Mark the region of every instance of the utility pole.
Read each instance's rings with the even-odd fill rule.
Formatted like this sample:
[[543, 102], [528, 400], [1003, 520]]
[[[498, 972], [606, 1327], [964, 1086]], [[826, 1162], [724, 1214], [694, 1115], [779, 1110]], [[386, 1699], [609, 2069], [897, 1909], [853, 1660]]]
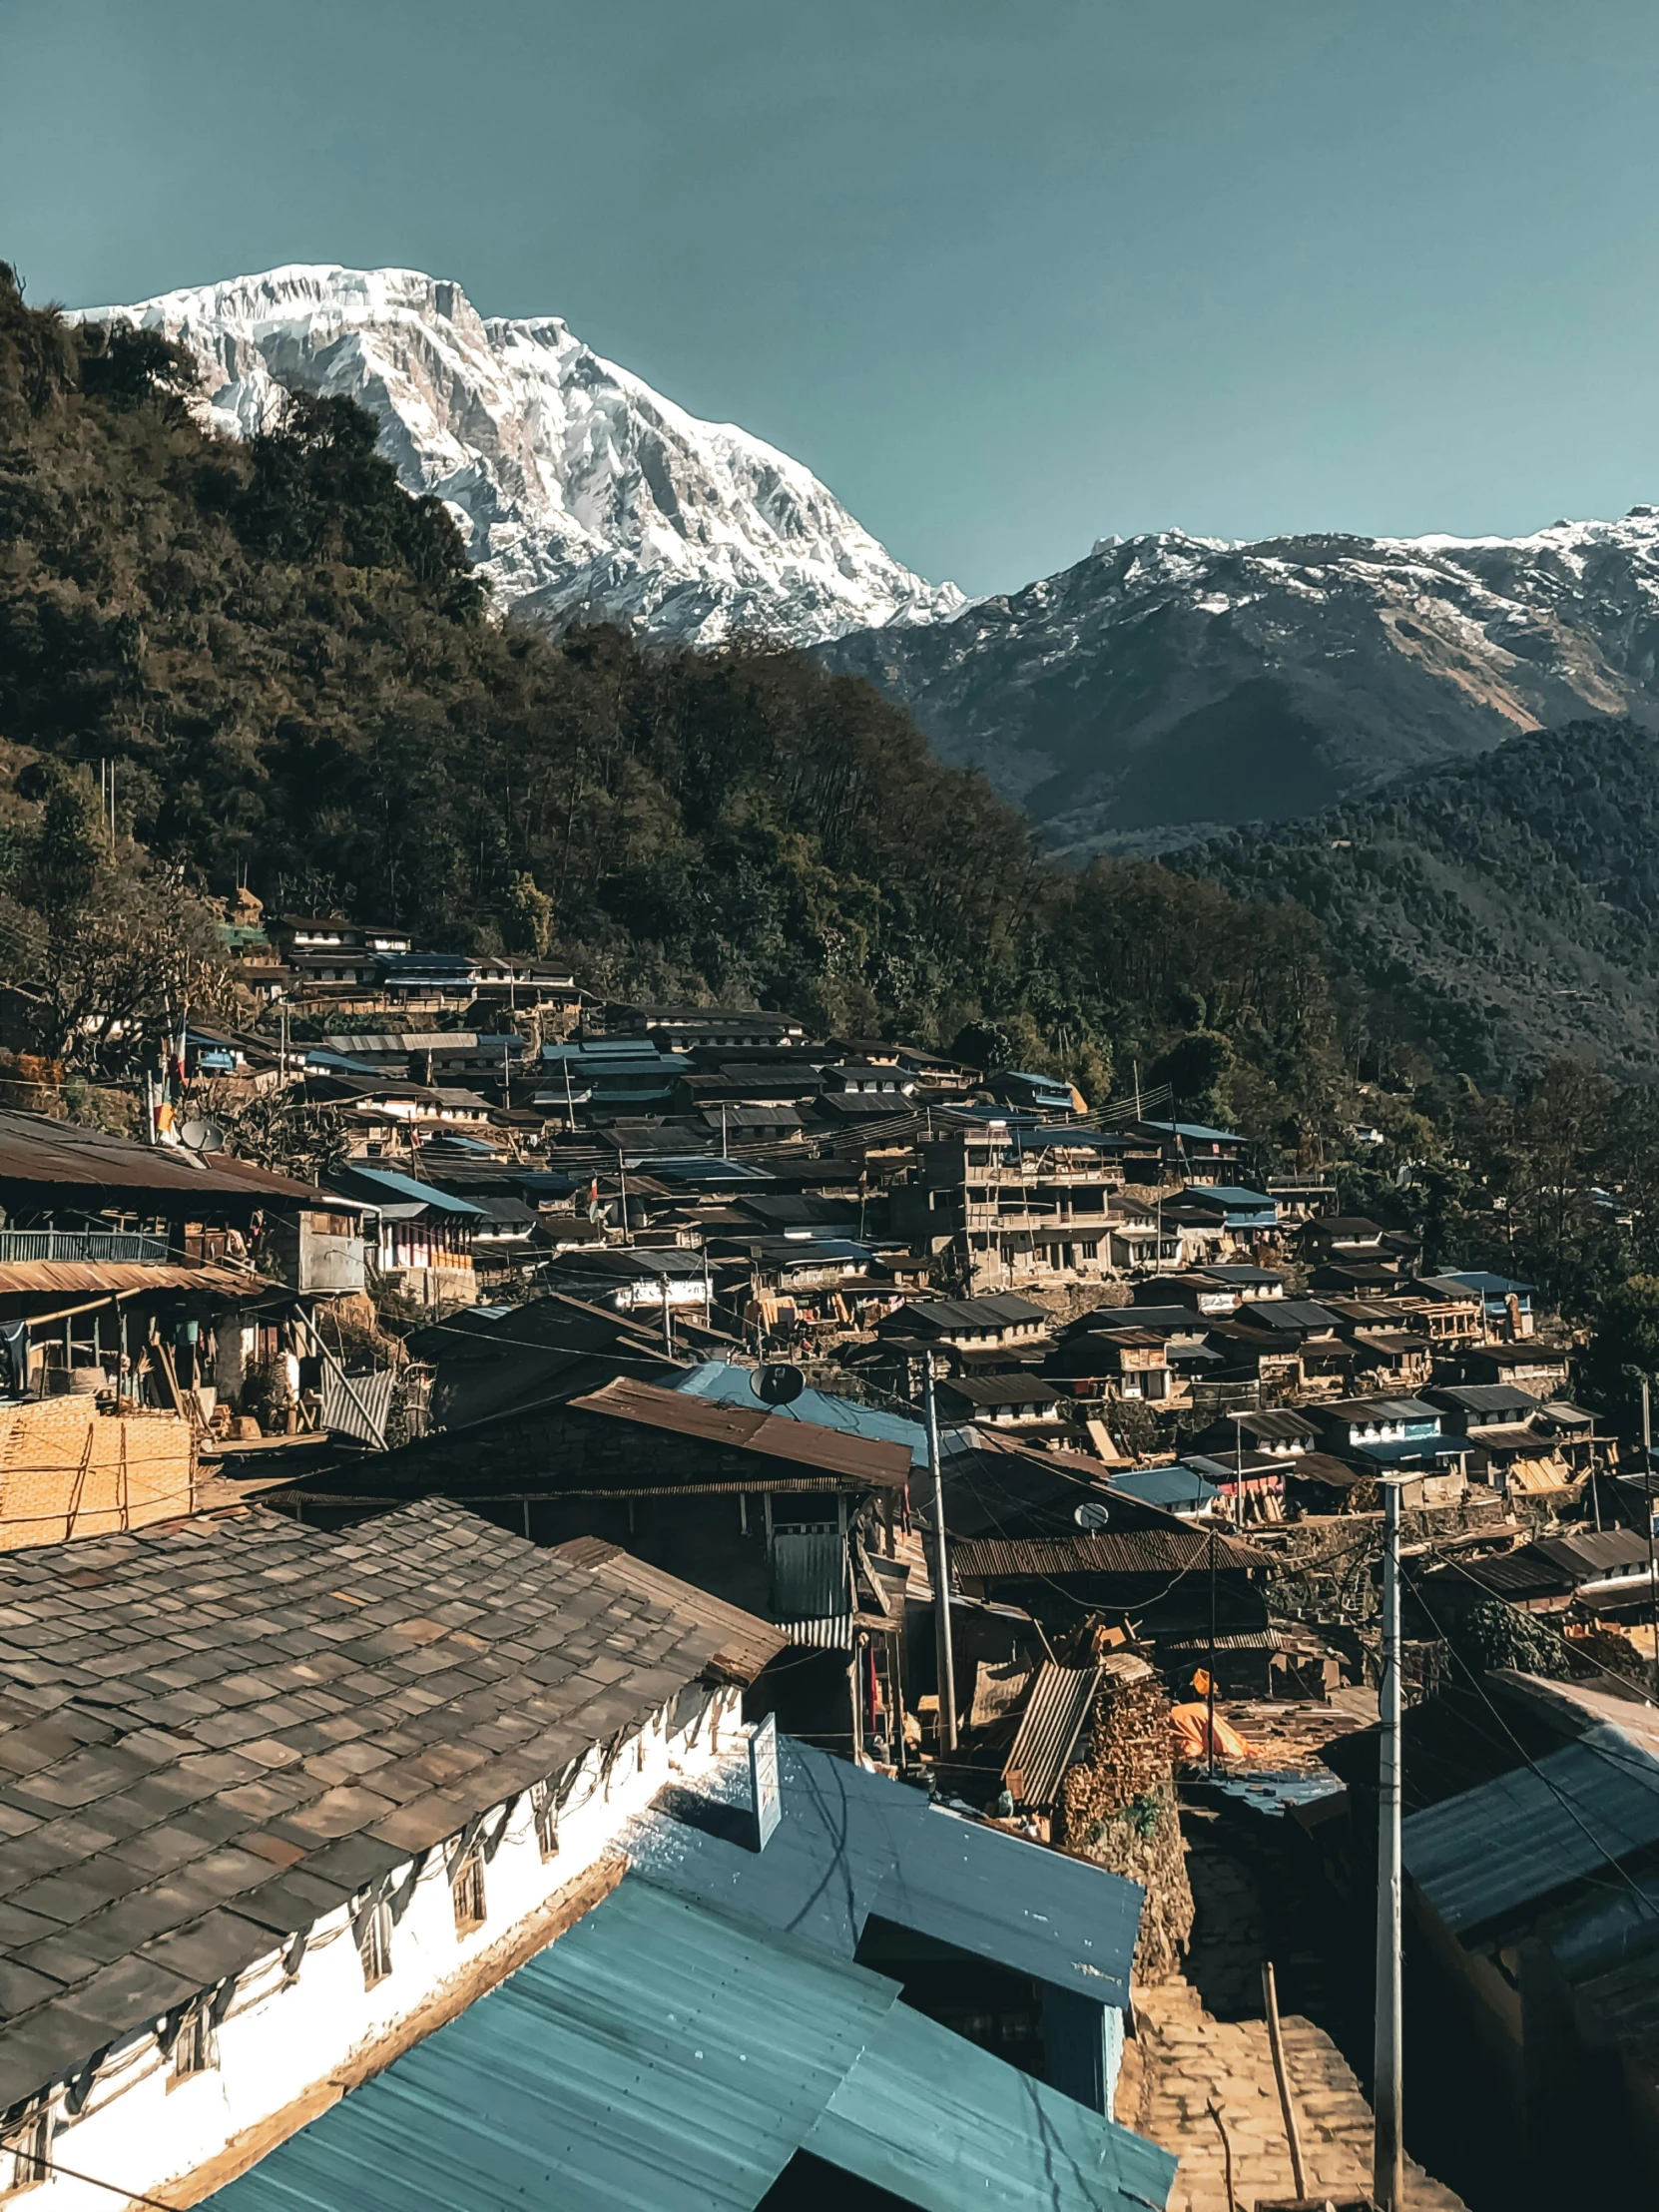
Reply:
[[1650, 1621], [1654, 1639], [1653, 1659], [1656, 1673], [1659, 1677], [1659, 1582], [1655, 1578], [1655, 1550], [1653, 1484], [1653, 1468], [1649, 1380], [1644, 1374], [1641, 1384], [1643, 1444], [1644, 1448], [1644, 1502], [1646, 1525], [1647, 1559], [1650, 1590]]
[[1400, 1550], [1400, 1477], [1383, 1478], [1384, 1501], [1380, 1740], [1376, 1990], [1374, 2195], [1381, 2212], [1404, 2212], [1404, 2157], [1402, 2131], [1401, 1809], [1400, 1772], [1401, 1673]]
[[1207, 1771], [1213, 1778], [1216, 1762], [1215, 1714], [1217, 1646], [1217, 1534], [1212, 1517], [1209, 1533], [1208, 1558], [1208, 1589], [1209, 1623], [1208, 1662], [1206, 1673], [1206, 1741]]
[[953, 1753], [957, 1747], [957, 1733], [948, 1568], [941, 1463], [932, 1353], [925, 1354], [924, 1403], [930, 1473], [934, 1545], [933, 1572], [939, 1720], [942, 1748]]

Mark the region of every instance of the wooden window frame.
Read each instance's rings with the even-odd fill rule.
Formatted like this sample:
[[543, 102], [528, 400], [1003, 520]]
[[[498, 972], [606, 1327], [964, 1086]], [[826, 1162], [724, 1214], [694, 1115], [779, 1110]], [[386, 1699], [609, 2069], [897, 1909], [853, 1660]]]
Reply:
[[377, 1899], [365, 1909], [357, 1936], [357, 1948], [365, 1990], [371, 1989], [390, 1976], [393, 1969], [392, 1952], [392, 1926], [390, 1908], [387, 1900]]
[[487, 1905], [483, 1851], [475, 1841], [461, 1856], [451, 1877], [451, 1891], [457, 1936], [463, 1937], [484, 1925], [487, 1919]]

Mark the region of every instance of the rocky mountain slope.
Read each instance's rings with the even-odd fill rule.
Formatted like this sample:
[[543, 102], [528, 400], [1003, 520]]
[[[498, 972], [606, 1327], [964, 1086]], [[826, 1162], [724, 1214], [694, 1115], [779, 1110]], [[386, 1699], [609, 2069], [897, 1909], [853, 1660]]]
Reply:
[[559, 627], [578, 616], [607, 617], [704, 645], [742, 628], [810, 645], [847, 630], [937, 618], [964, 605], [953, 585], [931, 586], [899, 565], [804, 466], [738, 427], [698, 420], [580, 342], [558, 318], [483, 319], [456, 284], [407, 271], [295, 266], [124, 306], [82, 310], [81, 319], [139, 322], [186, 342], [201, 360], [211, 422], [245, 436], [276, 421], [287, 388], [352, 396], [381, 422], [381, 446], [406, 488], [447, 502], [497, 600]]
[[1174, 865], [1214, 879], [1239, 896], [1297, 899], [1324, 921], [1335, 960], [1368, 988], [1373, 1036], [1427, 1040], [1451, 1066], [1486, 1084], [1558, 1055], [1591, 1060], [1627, 1075], [1659, 1078], [1659, 745], [1653, 728], [1620, 718], [1519, 735], [1476, 760], [1399, 782], [1368, 800], [1275, 829], [1240, 830], [1172, 857]]
[[828, 649], [834, 666], [866, 675], [911, 710], [943, 759], [982, 767], [1000, 792], [1025, 804], [1060, 849], [1169, 844], [1203, 827], [1303, 817], [1412, 770], [1485, 752], [1516, 733], [1589, 715], [1659, 709], [1659, 508], [1637, 507], [1619, 522], [1559, 523], [1522, 539], [1300, 537], [1240, 545], [1170, 533], [1105, 543], [1070, 570], [921, 628], [854, 633]]

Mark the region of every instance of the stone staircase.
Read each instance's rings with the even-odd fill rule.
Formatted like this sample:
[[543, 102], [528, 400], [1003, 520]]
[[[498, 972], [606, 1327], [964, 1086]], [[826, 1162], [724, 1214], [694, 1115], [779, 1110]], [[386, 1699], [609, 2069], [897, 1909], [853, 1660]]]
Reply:
[[[1134, 1988], [1135, 2036], [1128, 2046], [1117, 2099], [1117, 2117], [1181, 2158], [1168, 2212], [1230, 2212], [1223, 2140], [1209, 2106], [1217, 2106], [1232, 2148], [1234, 2204], [1239, 2212], [1252, 2212], [1258, 2202], [1293, 2199], [1294, 2183], [1265, 2019], [1219, 2020], [1205, 2009], [1192, 1983], [1178, 1978]], [[1369, 2200], [1374, 2118], [1351, 2069], [1332, 2039], [1305, 2017], [1286, 2015], [1282, 2030], [1311, 2195], [1340, 2201]], [[1461, 2199], [1412, 2163], [1407, 2170], [1407, 2212], [1465, 2212]]]

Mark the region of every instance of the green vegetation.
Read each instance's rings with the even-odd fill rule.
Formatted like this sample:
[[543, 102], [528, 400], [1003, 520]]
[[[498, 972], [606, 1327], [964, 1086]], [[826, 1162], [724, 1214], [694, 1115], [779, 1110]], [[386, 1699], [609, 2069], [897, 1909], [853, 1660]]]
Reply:
[[1305, 821], [1230, 833], [1175, 859], [1244, 898], [1293, 897], [1321, 919], [1355, 998], [1359, 1054], [1385, 1071], [1399, 1048], [1426, 1044], [1439, 1062], [1487, 1084], [1511, 1080], [1520, 1069], [1566, 1053], [1628, 1075], [1659, 1075], [1659, 749], [1652, 732], [1617, 719], [1519, 735], [1474, 761], [1389, 785], [1376, 797]]
[[[1342, 1061], [1319, 930], [1299, 908], [1240, 900], [1152, 864], [1100, 862], [1078, 875], [1043, 862], [1022, 820], [972, 775], [941, 768], [901, 712], [808, 657], [745, 642], [713, 655], [649, 648], [604, 628], [559, 641], [489, 614], [444, 508], [401, 493], [366, 416], [346, 401], [295, 398], [283, 422], [242, 446], [206, 433], [190, 412], [188, 364], [157, 334], [88, 330], [26, 305], [9, 272], [0, 277], [0, 729], [14, 773], [0, 803], [6, 926], [36, 1049], [102, 1069], [201, 995], [200, 899], [247, 882], [270, 901], [409, 924], [428, 945], [541, 951], [569, 961], [599, 990], [784, 1004], [833, 1033], [897, 1034], [943, 1046], [992, 1028], [1015, 1063], [1068, 1074], [1096, 1097], [1140, 1066], [1195, 1085], [1194, 1107], [1238, 1115], [1293, 1151], [1329, 1119]], [[41, 1006], [76, 929], [110, 954], [145, 903], [178, 921], [161, 967], [107, 1022]], [[117, 836], [103, 830], [94, 763], [116, 763]]]

